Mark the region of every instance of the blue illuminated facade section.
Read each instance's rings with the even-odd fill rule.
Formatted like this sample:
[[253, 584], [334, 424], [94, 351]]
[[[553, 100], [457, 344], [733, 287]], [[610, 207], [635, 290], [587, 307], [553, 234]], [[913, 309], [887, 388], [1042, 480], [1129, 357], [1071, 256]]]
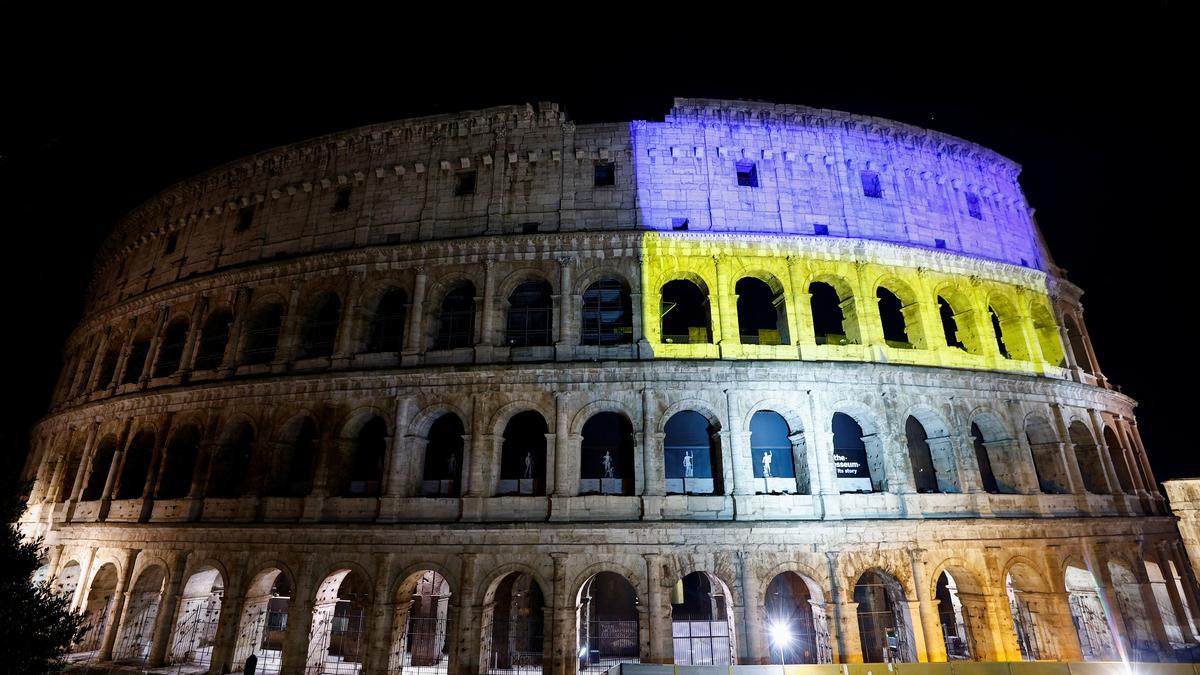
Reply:
[[894, 122], [833, 111], [760, 103], [679, 99], [663, 122], [631, 122], [630, 132], [636, 184], [639, 227], [669, 232], [685, 221], [688, 231], [777, 234], [864, 239], [941, 250], [1045, 271], [1047, 261], [1029, 208], [1018, 181], [1019, 165], [987, 149], [953, 137]]

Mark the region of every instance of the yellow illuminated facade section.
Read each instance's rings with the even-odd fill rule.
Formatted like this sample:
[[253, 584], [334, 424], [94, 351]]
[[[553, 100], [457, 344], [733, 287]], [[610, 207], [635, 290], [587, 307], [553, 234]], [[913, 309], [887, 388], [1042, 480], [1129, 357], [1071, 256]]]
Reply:
[[[769, 236], [646, 232], [642, 239], [643, 328], [650, 348], [656, 358], [823, 360], [874, 362], [976, 369], [1065, 377], [1062, 338], [1050, 304], [1044, 273], [1001, 263], [873, 242]], [[698, 326], [663, 337], [663, 316], [678, 309], [663, 299], [663, 286], [678, 279], [692, 282], [706, 299], [711, 330]], [[747, 334], [739, 328], [737, 283], [748, 277], [760, 280], [772, 290], [781, 329]], [[836, 292], [842, 331], [818, 335], [814, 326], [812, 284], [826, 284]], [[877, 291], [882, 287], [897, 298], [907, 340], [886, 340]], [[952, 316], [949, 331], [944, 320]]]

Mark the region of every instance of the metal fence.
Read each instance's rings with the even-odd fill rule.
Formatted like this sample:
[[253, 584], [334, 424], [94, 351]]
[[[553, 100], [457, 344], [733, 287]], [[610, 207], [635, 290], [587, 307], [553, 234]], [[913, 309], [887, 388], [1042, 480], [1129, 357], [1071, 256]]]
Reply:
[[578, 673], [590, 672], [594, 673], [603, 672], [620, 663], [640, 663], [639, 640], [639, 626], [637, 621], [591, 621], [585, 623], [585, 629], [579, 636]]

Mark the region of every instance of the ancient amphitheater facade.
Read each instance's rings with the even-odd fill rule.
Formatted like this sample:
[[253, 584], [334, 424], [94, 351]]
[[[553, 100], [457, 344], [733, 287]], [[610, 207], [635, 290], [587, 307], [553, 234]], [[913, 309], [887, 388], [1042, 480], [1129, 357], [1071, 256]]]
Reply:
[[35, 428], [28, 474], [37, 479], [24, 526], [50, 544], [46, 570], [92, 623], [74, 658], [213, 672], [239, 672], [253, 654], [258, 672], [468, 673], [597, 671], [618, 662], [743, 664], [974, 660], [1174, 660], [1195, 645], [1200, 608], [1179, 536], [1151, 475], [1130, 400], [1102, 377], [1087, 334], [1079, 296], [1045, 251], [1011, 161], [963, 140], [879, 119], [786, 105], [681, 99], [663, 121], [574, 125], [552, 104], [498, 108], [371, 126], [257, 154], [167, 189], [121, 221], [100, 253], [84, 319], [71, 336], [52, 411]]

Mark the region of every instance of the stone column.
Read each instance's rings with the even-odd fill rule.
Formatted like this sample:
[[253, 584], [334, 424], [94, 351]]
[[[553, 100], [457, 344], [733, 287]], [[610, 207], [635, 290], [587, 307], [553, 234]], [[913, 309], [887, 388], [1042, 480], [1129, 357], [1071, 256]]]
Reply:
[[477, 306], [482, 303], [478, 332], [476, 343], [477, 360], [484, 361], [490, 360], [490, 350], [480, 350], [479, 347], [491, 348], [497, 342], [495, 326], [496, 303], [495, 294], [495, 261], [491, 259], [483, 260], [484, 274], [484, 287], [482, 297], [476, 299]]
[[647, 578], [647, 606], [646, 621], [649, 640], [649, 653], [642, 655], [642, 663], [673, 663], [673, 642], [671, 618], [671, 610], [668, 603], [669, 595], [663, 593], [665, 580], [661, 576], [662, 558], [656, 553], [642, 554], [646, 562]]
[[741, 410], [738, 404], [736, 392], [732, 389], [725, 389], [726, 411], [726, 424], [728, 431], [728, 453], [732, 470], [733, 483], [728, 493], [736, 495], [753, 495], [755, 491], [755, 483], [749, 431], [741, 428]]
[[1123, 494], [1118, 472], [1112, 461], [1111, 452], [1103, 433], [1103, 421], [1098, 410], [1089, 407], [1088, 413], [1092, 428], [1095, 434], [1096, 446], [1109, 488], [1108, 493], [1116, 495]]
[[826, 551], [826, 559], [830, 584], [830, 593], [826, 611], [828, 624], [830, 631], [830, 642], [833, 652], [832, 661], [836, 663], [861, 663], [863, 660], [857, 616], [858, 603], [853, 601], [853, 588], [843, 588], [837, 551]]
[[383, 488], [381, 492], [383, 497], [406, 497], [415, 493], [413, 482], [413, 471], [423, 463], [424, 453], [414, 454], [413, 449], [425, 449], [414, 447], [413, 441], [417, 439], [410, 435], [408, 427], [414, 405], [413, 396], [402, 396], [397, 398], [393, 426], [392, 443], [388, 449], [388, 456], [385, 460], [385, 476]]
[[1061, 460], [1066, 468], [1070, 483], [1069, 490], [1073, 493], [1083, 494], [1087, 492], [1083, 480], [1077, 457], [1075, 445], [1071, 439], [1069, 428], [1066, 421], [1066, 414], [1061, 404], [1054, 402], [1050, 404], [1051, 414], [1060, 440]]
[[252, 293], [252, 289], [245, 287], [239, 287], [236, 292], [233, 304], [233, 319], [227, 339], [221, 363], [218, 369], [218, 374], [223, 377], [231, 373], [236, 367], [242, 339], [242, 334], [246, 322], [249, 303]]
[[482, 608], [475, 595], [476, 557], [474, 553], [461, 554], [461, 589], [451, 597], [451, 604], [458, 622], [455, 626], [455, 648], [451, 654], [451, 661], [448, 665], [450, 673], [456, 673], [462, 675], [474, 675], [480, 671], [481, 651], [481, 618]]
[[543, 659], [548, 659], [548, 665], [543, 668], [543, 672], [553, 675], [570, 675], [575, 669], [576, 656], [573, 623], [575, 618], [574, 603], [568, 584], [566, 569], [568, 554], [564, 552], [550, 552], [553, 564], [551, 615], [545, 617], [545, 623], [551, 626], [550, 650], [543, 649]]
[[1183, 640], [1190, 641], [1194, 639], [1194, 630], [1192, 626], [1191, 617], [1177, 583], [1177, 579], [1172, 571], [1164, 549], [1166, 541], [1158, 541], [1150, 546], [1153, 550], [1150, 556], [1144, 555], [1150, 551], [1143, 551], [1143, 557], [1153, 557], [1154, 562], [1158, 564], [1168, 598]]
[[108, 349], [108, 344], [113, 330], [111, 327], [101, 335], [97, 348], [94, 353], [94, 358], [90, 361], [86, 374], [83, 375], [84, 379], [81, 391], [75, 391], [71, 394], [86, 394], [109, 384], [97, 382], [104, 358]]
[[794, 322], [790, 328], [795, 328], [790, 336], [793, 342], [798, 348], [800, 357], [804, 359], [816, 344], [811, 303], [811, 295], [804, 283], [804, 278], [807, 273], [803, 258], [796, 256], [789, 256], [787, 260], [789, 268], [789, 281], [792, 289], [791, 293]]
[[938, 611], [939, 600], [929, 596], [929, 584], [933, 580], [929, 579], [923, 549], [912, 549], [909, 551], [913, 576], [913, 582], [917, 599], [916, 603], [925, 644], [924, 654], [918, 653], [919, 659], [931, 662], [947, 662], [945, 641]]
[[642, 428], [643, 441], [642, 445], [643, 455], [644, 490], [643, 494], [649, 496], [660, 496], [665, 495], [665, 480], [663, 472], [662, 451], [662, 435], [656, 431], [656, 401], [652, 391], [648, 388], [642, 390], [642, 411], [643, 415]]
[[163, 664], [165, 654], [174, 630], [178, 603], [182, 593], [183, 574], [186, 566], [187, 553], [180, 551], [175, 554], [168, 571], [169, 579], [162, 589], [157, 616], [147, 663], [149, 667], [157, 667]]
[[300, 295], [300, 281], [295, 281], [292, 286], [287, 306], [282, 321], [274, 358], [271, 362], [272, 371], [283, 371], [292, 360], [300, 339], [302, 317], [298, 316], [298, 310]]
[[132, 419], [126, 421], [118, 438], [116, 451], [112, 459], [101, 498], [97, 520], [104, 520], [107, 515], [119, 478], [129, 446], [134, 438], [131, 432]]
[[578, 324], [578, 318], [575, 311], [577, 306], [576, 302], [577, 296], [573, 294], [572, 281], [572, 269], [573, 259], [570, 255], [558, 258], [559, 271], [558, 308], [558, 339], [556, 345], [556, 352], [560, 360], [570, 358], [574, 346], [578, 341], [574, 330]]
[[311, 579], [315, 562], [313, 557], [306, 557], [297, 573], [288, 607], [287, 618], [287, 627], [282, 644], [280, 675], [301, 675], [306, 669], [309, 643], [314, 615], [314, 599], [318, 588], [314, 587]]
[[138, 320], [135, 316], [129, 320], [127, 324], [127, 332], [119, 353], [114, 370], [112, 380], [108, 383], [103, 383], [104, 387], [114, 388], [120, 385], [124, 377], [124, 372], [126, 368], [126, 364], [133, 342]]
[[184, 379], [192, 370], [197, 347], [203, 331], [202, 321], [209, 302], [209, 294], [202, 294], [195, 302], [189, 317], [188, 331], [181, 357], [179, 367], [175, 375], [180, 380]]
[[577, 494], [578, 471], [573, 472], [569, 469], [573, 463], [571, 460], [573, 455], [569, 430], [569, 393], [562, 391], [555, 391], [555, 425], [553, 455], [553, 475], [549, 471], [551, 464], [547, 460], [547, 487], [553, 490], [549, 493], [554, 497], [567, 497]]
[[[737, 321], [736, 300], [729, 282], [728, 267], [720, 255], [712, 255], [717, 287], [709, 290], [711, 296], [710, 312], [715, 310], [716, 316], [709, 319], [714, 329], [713, 342], [720, 349], [722, 358], [736, 356], [736, 349], [740, 344]], [[735, 348], [731, 351], [727, 351], [731, 347]]]
[[819, 406], [815, 395], [808, 391], [811, 426], [811, 440], [808, 444], [808, 451], [810, 471], [815, 478], [813, 486], [813, 493], [820, 496], [824, 518], [841, 518], [840, 501], [840, 487], [838, 483], [834, 454], [832, 426], [832, 415], [827, 415], [824, 406]]
[[140, 384], [145, 385], [152, 379], [154, 370], [157, 366], [158, 357], [163, 342], [165, 325], [170, 311], [170, 305], [163, 304], [159, 306], [159, 314], [154, 327], [149, 348], [139, 381]]
[[362, 637], [365, 646], [359, 651], [364, 654], [360, 675], [382, 675], [388, 672], [390, 650], [389, 637], [392, 633], [393, 605], [389, 594], [393, 553], [374, 555], [374, 570], [375, 582], [372, 588], [366, 628]]
[[363, 311], [359, 304], [360, 289], [366, 273], [362, 271], [354, 271], [350, 276], [347, 293], [342, 308], [331, 361], [332, 367], [346, 367], [357, 350], [357, 328], [359, 324], [358, 318]]
[[424, 319], [424, 303], [426, 291], [427, 276], [425, 266], [418, 266], [414, 268], [415, 274], [413, 292], [406, 329], [405, 344], [402, 356], [403, 362], [407, 365], [418, 358], [422, 350], [422, 340], [425, 332]]
[[112, 661], [115, 643], [124, 622], [124, 609], [130, 594], [129, 590], [133, 569], [140, 549], [129, 549], [124, 552], [124, 559], [113, 595], [113, 600], [108, 609], [108, 613], [97, 659], [99, 661]]
[[739, 665], [770, 664], [769, 646], [766, 639], [766, 628], [764, 622], [764, 607], [761, 601], [762, 593], [758, 576], [752, 568], [753, 566], [745, 552], [739, 552], [738, 557], [742, 587], [741, 626], [742, 638], [739, 645]]

